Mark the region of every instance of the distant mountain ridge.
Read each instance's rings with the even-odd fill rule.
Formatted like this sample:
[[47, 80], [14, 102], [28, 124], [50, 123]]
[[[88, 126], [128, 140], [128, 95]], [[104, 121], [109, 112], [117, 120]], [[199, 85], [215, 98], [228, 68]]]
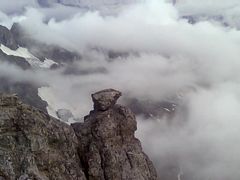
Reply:
[[107, 9], [111, 11], [113, 9], [118, 9], [122, 7], [120, 6], [124, 6], [138, 1], [140, 0], [37, 0], [40, 6], [46, 7], [50, 7], [55, 4], [61, 4], [65, 6], [69, 6], [81, 8], [88, 9], [106, 10]]

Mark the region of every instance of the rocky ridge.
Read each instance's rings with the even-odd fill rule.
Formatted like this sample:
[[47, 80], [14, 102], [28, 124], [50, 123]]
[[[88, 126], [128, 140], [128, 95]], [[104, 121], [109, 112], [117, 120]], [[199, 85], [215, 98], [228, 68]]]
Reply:
[[[20, 102], [17, 96], [0, 95], [0, 100], [0, 179], [11, 180], [17, 179], [22, 180], [32, 179], [47, 180], [49, 179], [92, 180], [153, 180], [158, 179], [152, 163], [142, 150], [140, 141], [134, 137], [134, 133], [137, 128], [136, 120], [134, 115], [128, 108], [115, 104], [121, 93], [112, 89], [108, 89], [94, 94], [92, 96], [94, 100], [94, 109], [85, 118], [84, 123], [75, 123], [70, 126], [58, 120], [39, 110]], [[104, 110], [97, 108], [99, 104], [104, 105]], [[100, 98], [97, 101], [96, 96]], [[110, 101], [102, 101], [106, 99]]]

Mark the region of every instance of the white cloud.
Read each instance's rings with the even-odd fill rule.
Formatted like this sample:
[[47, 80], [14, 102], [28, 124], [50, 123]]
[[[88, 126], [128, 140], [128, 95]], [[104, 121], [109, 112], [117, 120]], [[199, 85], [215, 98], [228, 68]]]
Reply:
[[21, 12], [25, 7], [30, 6], [38, 7], [38, 2], [37, 4], [36, 0], [16, 0], [18, 1], [12, 0], [2, 0], [1, 2], [0, 11], [1, 11], [8, 14], [12, 14]]
[[[57, 44], [66, 48], [81, 52], [84, 58], [74, 65], [82, 70], [103, 68], [107, 71], [100, 74], [96, 72], [78, 76], [77, 75], [63, 76], [60, 71], [49, 74], [49, 72], [36, 72], [31, 75], [20, 72], [12, 73], [11, 78], [18, 77], [27, 80], [27, 77], [35, 77], [30, 81], [43, 81], [50, 84], [56, 95], [72, 107], [76, 107], [75, 112], [80, 116], [85, 115], [91, 106], [90, 97], [91, 93], [100, 89], [111, 87], [123, 91], [124, 95], [148, 99], [154, 101], [159, 101], [175, 97], [178, 92], [183, 92], [182, 99], [178, 100], [179, 105], [175, 117], [170, 124], [165, 118], [158, 123], [150, 121], [140, 121], [138, 135], [142, 140], [145, 149], [154, 160], [161, 174], [161, 169], [169, 163], [180, 166], [183, 172], [192, 176], [195, 180], [210, 179], [227, 180], [225, 179], [238, 180], [240, 176], [238, 169], [240, 146], [239, 133], [240, 125], [239, 121], [240, 97], [239, 77], [240, 61], [240, 32], [234, 28], [222, 26], [207, 20], [193, 25], [180, 18], [182, 10], [191, 11], [196, 14], [203, 13], [212, 16], [215, 12], [219, 12], [227, 18], [230, 12], [238, 12], [239, 5], [237, 1], [185, 1], [176, 8], [169, 3], [159, 0], [153, 0], [140, 3], [134, 6], [130, 6], [116, 16], [103, 16], [96, 12], [80, 13], [66, 19], [58, 21], [51, 19], [47, 24], [43, 21], [46, 17], [46, 11], [30, 8], [24, 15], [26, 19], [21, 22], [30, 35], [36, 39], [51, 44]], [[102, 50], [113, 50], [119, 52], [129, 52], [130, 56], [118, 58], [114, 61], [110, 61]], [[9, 70], [1, 72], [9, 75]], [[236, 11], [228, 10], [233, 6]], [[92, 49], [98, 47], [98, 51]], [[233, 15], [238, 17], [238, 13]]]

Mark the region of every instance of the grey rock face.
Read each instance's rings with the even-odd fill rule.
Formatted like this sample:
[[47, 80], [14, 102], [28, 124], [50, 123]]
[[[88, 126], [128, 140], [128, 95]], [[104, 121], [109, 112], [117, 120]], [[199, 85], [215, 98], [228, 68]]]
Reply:
[[[92, 95], [94, 103], [98, 106], [92, 111], [91, 111], [89, 115], [85, 117], [85, 122], [72, 124], [79, 141], [79, 150], [80, 158], [85, 165], [84, 171], [88, 176], [88, 180], [153, 180], [157, 179], [157, 175], [152, 163], [144, 153], [143, 153], [140, 141], [134, 137], [134, 132], [136, 131], [137, 127], [135, 116], [129, 109], [120, 105], [114, 105], [121, 94], [120, 92], [112, 89], [108, 89], [96, 93]], [[105, 98], [106, 102], [106, 106], [103, 102]]]
[[[45, 180], [141, 180], [157, 180], [157, 175], [152, 163], [143, 152], [141, 146], [140, 141], [133, 136], [137, 126], [134, 114], [127, 108], [120, 105], [111, 104], [108, 109], [104, 111], [96, 109], [86, 116], [84, 123], [76, 123], [70, 126], [55, 119], [46, 114], [41, 111], [21, 103], [17, 96], [12, 96], [0, 95], [0, 179], [7, 180], [24, 180], [28, 179]], [[108, 91], [104, 91], [106, 96], [113, 95]], [[113, 92], [119, 95], [118, 90]]]
[[118, 91], [113, 89], [107, 89], [100, 91], [93, 94], [92, 95], [92, 99], [94, 103], [94, 109], [103, 111], [107, 110], [113, 106], [114, 105], [115, 105], [118, 99], [121, 95], [121, 92]]
[[56, 179], [67, 179], [65, 180], [73, 179], [86, 180], [85, 176], [79, 164], [80, 160], [77, 151], [78, 141], [72, 128], [42, 112], [29, 106], [23, 104], [14, 96], [1, 96], [0, 101], [0, 125], [1, 123], [0, 132], [0, 177], [7, 180], [26, 179], [36, 179], [41, 180]]
[[8, 47], [13, 50], [15, 50], [19, 47], [18, 46], [10, 30], [5, 27], [0, 25], [0, 43]]

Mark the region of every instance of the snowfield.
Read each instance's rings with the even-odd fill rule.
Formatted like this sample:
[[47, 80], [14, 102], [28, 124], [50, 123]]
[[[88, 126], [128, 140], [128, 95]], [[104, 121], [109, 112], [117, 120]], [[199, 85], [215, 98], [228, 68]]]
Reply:
[[45, 59], [43, 62], [41, 61], [36, 57], [28, 51], [28, 49], [21, 47], [20, 47], [16, 50], [11, 50], [11, 49], [7, 47], [2, 44], [1, 43], [0, 48], [6, 55], [8, 55], [15, 56], [24, 58], [32, 67], [37, 68], [49, 68], [54, 64], [58, 64], [52, 60], [48, 59]]

